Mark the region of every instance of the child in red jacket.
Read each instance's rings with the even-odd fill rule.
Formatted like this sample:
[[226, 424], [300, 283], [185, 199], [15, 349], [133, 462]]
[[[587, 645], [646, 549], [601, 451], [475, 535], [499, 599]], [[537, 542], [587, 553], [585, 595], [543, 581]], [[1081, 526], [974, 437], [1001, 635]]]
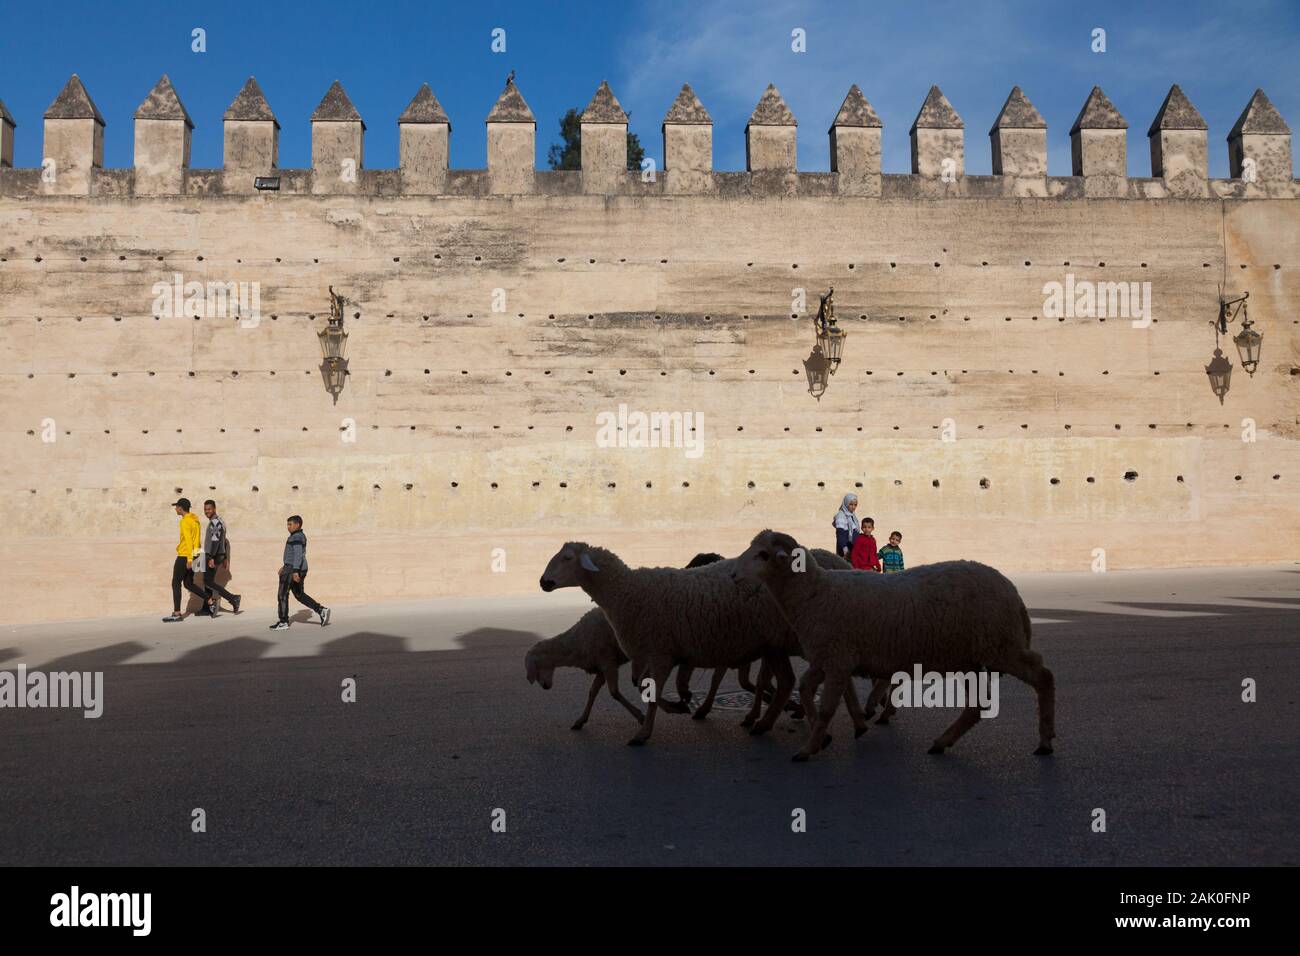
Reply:
[[850, 560], [854, 569], [877, 572], [881, 572], [881, 564], [878, 556], [876, 541], [873, 534], [874, 528], [874, 520], [869, 517], [862, 519], [861, 533], [855, 540], [852, 548]]

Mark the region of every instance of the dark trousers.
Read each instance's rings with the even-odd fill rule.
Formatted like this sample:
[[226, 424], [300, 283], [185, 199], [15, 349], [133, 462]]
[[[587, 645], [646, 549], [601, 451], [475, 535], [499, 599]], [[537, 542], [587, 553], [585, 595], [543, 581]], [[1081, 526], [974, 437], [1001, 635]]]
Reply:
[[234, 597], [229, 591], [217, 583], [217, 575], [222, 563], [226, 559], [222, 558], [215, 559], [215, 567], [207, 567], [204, 574], [205, 592], [205, 599], [210, 602], [214, 592], [227, 601], [233, 608], [234, 602]]
[[190, 569], [188, 559], [177, 555], [174, 564], [171, 584], [174, 608], [174, 612], [180, 613], [181, 607], [181, 593], [182, 585], [186, 589], [200, 598], [206, 603], [206, 596], [204, 591], [195, 585], [194, 578], [194, 572]]
[[318, 614], [323, 606], [305, 593], [303, 585], [307, 575], [306, 571], [299, 572], [300, 582], [293, 582], [293, 576], [294, 572], [290, 569], [282, 569], [279, 576], [278, 596], [277, 594], [279, 620], [287, 622], [289, 617], [288, 608], [288, 597], [291, 592], [296, 600]]

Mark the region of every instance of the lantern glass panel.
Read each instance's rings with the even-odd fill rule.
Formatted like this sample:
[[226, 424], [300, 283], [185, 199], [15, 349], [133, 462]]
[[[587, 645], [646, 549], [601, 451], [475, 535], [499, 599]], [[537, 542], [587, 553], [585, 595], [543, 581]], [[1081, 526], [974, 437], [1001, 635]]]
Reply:
[[1262, 342], [1262, 335], [1247, 326], [1232, 339], [1238, 351], [1242, 366], [1252, 376], [1259, 362]]
[[348, 333], [344, 331], [341, 324], [336, 325], [331, 321], [330, 326], [318, 333], [323, 355], [325, 359], [341, 359], [345, 356]]
[[819, 339], [819, 343], [822, 347], [824, 353], [832, 364], [832, 373], [836, 370], [833, 368], [841, 362], [846, 332], [837, 328], [831, 328], [824, 339]]

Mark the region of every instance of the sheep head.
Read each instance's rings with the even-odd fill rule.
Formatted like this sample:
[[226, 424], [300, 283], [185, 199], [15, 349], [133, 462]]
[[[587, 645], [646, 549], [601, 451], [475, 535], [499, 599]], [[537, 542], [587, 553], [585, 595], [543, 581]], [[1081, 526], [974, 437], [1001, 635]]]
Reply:
[[802, 548], [792, 536], [770, 530], [764, 530], [754, 537], [749, 547], [737, 560], [737, 569], [734, 578], [755, 580], [765, 583], [772, 583], [791, 574], [804, 571], [812, 561], [806, 549]]
[[525, 660], [526, 675], [529, 684], [538, 683], [544, 690], [549, 690], [553, 683], [554, 665], [544, 663], [541, 659], [541, 641], [527, 652]]
[[542, 590], [547, 592], [566, 587], [580, 587], [594, 575], [600, 573], [600, 568], [591, 556], [589, 546], [582, 542], [568, 542], [551, 559], [541, 577], [539, 583]]

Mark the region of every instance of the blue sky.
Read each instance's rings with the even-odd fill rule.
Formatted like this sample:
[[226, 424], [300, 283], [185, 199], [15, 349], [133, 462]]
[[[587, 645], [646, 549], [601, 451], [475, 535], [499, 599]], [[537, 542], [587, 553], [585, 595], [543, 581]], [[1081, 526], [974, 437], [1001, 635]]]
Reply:
[[[966, 122], [967, 171], [990, 172], [987, 132], [1012, 85], [1020, 84], [1049, 122], [1049, 173], [1070, 174], [1068, 130], [1092, 85], [1100, 84], [1130, 122], [1130, 175], [1150, 175], [1146, 130], [1171, 83], [1179, 83], [1210, 124], [1210, 174], [1227, 176], [1225, 136], [1256, 87], [1262, 87], [1293, 126], [1300, 122], [1300, 3], [1284, 2], [1000, 2], [814, 3], [706, 0], [605, 3], [310, 3], [64, 2], [53, 4], [0, 0], [0, 97], [18, 121], [16, 165], [39, 166], [43, 113], [71, 73], [78, 72], [106, 119], [106, 166], [131, 165], [133, 111], [164, 71], [170, 75], [195, 123], [192, 166], [213, 168], [221, 163], [221, 115], [248, 75], [256, 75], [281, 123], [281, 166], [310, 165], [310, 114], [333, 79], [340, 79], [367, 123], [366, 166], [396, 166], [397, 116], [422, 82], [429, 82], [453, 120], [451, 165], [471, 168], [485, 165], [484, 119], [510, 70], [537, 117], [540, 168], [565, 108], [585, 106], [601, 79], [608, 79], [650, 155], [661, 161], [660, 121], [684, 80], [691, 83], [714, 118], [715, 169], [744, 169], [744, 124], [768, 82], [776, 83], [799, 121], [799, 167], [810, 172], [829, 169], [827, 130], [849, 85], [858, 82], [884, 121], [884, 170], [908, 172], [908, 129], [931, 83], [939, 84]], [[206, 29], [207, 52], [191, 52], [191, 30]], [[791, 30], [806, 30], [807, 53], [791, 52]], [[491, 52], [492, 29], [505, 29], [506, 52]], [[1106, 52], [1091, 52], [1093, 29], [1106, 30]]]

